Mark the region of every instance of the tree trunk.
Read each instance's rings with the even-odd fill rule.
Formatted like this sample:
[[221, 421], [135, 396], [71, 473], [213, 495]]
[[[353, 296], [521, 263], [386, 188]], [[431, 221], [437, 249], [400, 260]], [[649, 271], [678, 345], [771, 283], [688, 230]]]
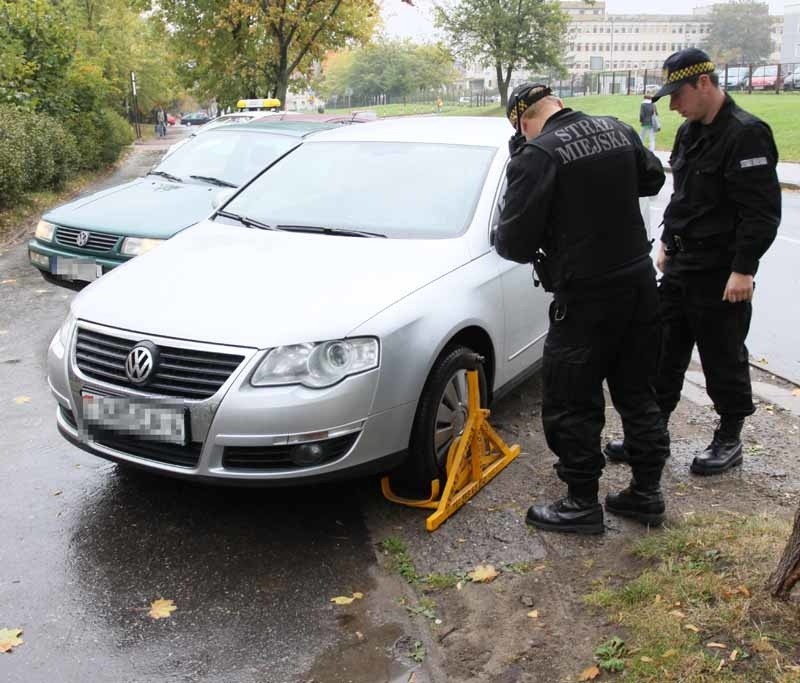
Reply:
[[794, 521], [793, 529], [780, 561], [768, 581], [768, 587], [773, 597], [786, 600], [795, 585], [800, 579], [800, 507], [799, 505]]
[[275, 69], [275, 74], [274, 97], [280, 100], [280, 110], [286, 110], [286, 96], [288, 88], [288, 84], [290, 75], [288, 61], [288, 46], [281, 44], [278, 63]]
[[503, 107], [507, 107], [508, 97], [508, 81], [504, 81], [502, 66], [498, 61], [496, 64], [496, 80], [501, 100], [501, 104]]

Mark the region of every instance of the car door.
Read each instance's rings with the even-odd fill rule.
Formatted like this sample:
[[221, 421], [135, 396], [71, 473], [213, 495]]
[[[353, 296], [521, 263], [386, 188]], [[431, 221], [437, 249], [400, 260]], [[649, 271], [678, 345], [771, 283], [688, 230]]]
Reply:
[[[503, 354], [506, 382], [524, 372], [541, 359], [544, 341], [549, 326], [548, 309], [551, 296], [540, 287], [534, 287], [532, 264], [520, 264], [502, 258], [495, 252], [502, 285], [504, 304], [505, 332]], [[505, 176], [498, 191], [490, 227], [494, 231], [499, 223], [506, 187]]]

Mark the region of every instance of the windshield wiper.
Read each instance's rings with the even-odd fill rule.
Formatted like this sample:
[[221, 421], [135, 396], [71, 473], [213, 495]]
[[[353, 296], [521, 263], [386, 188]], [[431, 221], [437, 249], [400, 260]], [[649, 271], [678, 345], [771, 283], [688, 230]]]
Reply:
[[221, 186], [234, 188], [238, 186], [228, 181], [217, 178], [208, 176], [196, 175], [190, 175], [189, 178], [205, 181], [212, 184]]
[[305, 232], [332, 235], [360, 237], [377, 238], [386, 238], [386, 235], [380, 233], [340, 228], [334, 228], [321, 226], [303, 225], [292, 225], [280, 224], [275, 227], [280, 230], [284, 230], [292, 232]]
[[276, 230], [275, 227], [251, 218], [227, 211], [217, 210], [216, 215], [235, 220], [239, 222], [243, 225], [250, 228], [255, 228], [265, 230]]
[[163, 177], [176, 182], [183, 182], [183, 180], [179, 177], [169, 173], [163, 171], [159, 171], [155, 170], [156, 171], [150, 171], [147, 175], [154, 175]]

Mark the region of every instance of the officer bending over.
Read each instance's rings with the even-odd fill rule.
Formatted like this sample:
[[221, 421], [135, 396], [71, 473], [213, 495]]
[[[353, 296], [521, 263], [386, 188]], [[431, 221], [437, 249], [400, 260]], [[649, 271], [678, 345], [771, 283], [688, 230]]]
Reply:
[[[652, 99], [670, 96], [670, 107], [687, 119], [678, 130], [670, 159], [675, 190], [666, 209], [657, 266], [664, 273], [659, 290], [663, 323], [663, 343], [659, 367], [654, 382], [658, 402], [666, 421], [677, 405], [693, 347], [697, 344], [709, 395], [721, 420], [707, 448], [695, 457], [690, 468], [694, 474], [711, 475], [723, 472], [743, 463], [743, 449], [740, 437], [745, 417], [754, 413], [749, 367], [749, 355], [745, 343], [751, 319], [755, 276], [761, 258], [775, 238], [781, 217], [781, 192], [776, 170], [778, 155], [769, 125], [740, 108], [719, 86], [714, 64], [705, 52], [691, 47], [671, 55], [664, 63], [665, 83]], [[605, 447], [610, 460], [627, 460], [626, 447], [617, 439]]]
[[550, 307], [550, 327], [544, 346], [542, 420], [548, 446], [559, 457], [554, 469], [568, 487], [567, 496], [549, 505], [533, 505], [527, 513], [527, 522], [541, 529], [585, 533], [603, 533], [603, 509], [598, 500], [598, 484], [605, 461], [599, 445], [604, 421], [603, 379], [607, 380], [613, 403], [621, 416], [633, 477], [628, 489], [605, 497], [607, 510], [649, 524], [661, 524], [665, 509], [659, 478], [670, 449], [665, 426], [648, 379], [655, 371], [659, 338], [658, 297], [650, 249], [637, 198], [657, 194], [666, 179], [660, 161], [644, 147], [634, 129], [611, 117], [595, 117], [565, 108], [546, 86], [526, 84], [513, 90], [507, 109], [508, 118], [527, 141], [513, 152], [507, 171], [508, 187], [494, 246], [500, 256], [521, 263], [533, 262], [539, 281], [555, 295]]

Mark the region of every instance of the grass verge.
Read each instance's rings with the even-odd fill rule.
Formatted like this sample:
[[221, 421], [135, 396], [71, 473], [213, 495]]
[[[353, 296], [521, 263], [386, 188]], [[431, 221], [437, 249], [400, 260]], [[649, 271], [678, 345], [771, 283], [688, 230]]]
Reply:
[[767, 516], [743, 516], [721, 513], [717, 516], [692, 518], [674, 528], [650, 535], [633, 545], [633, 554], [654, 564], [638, 576], [621, 584], [610, 579], [599, 581], [596, 590], [584, 598], [589, 605], [608, 612], [625, 637], [625, 648], [618, 657], [623, 664], [623, 680], [636, 682], [689, 681], [693, 683], [750, 683], [755, 681], [800, 682], [800, 610], [797, 605], [774, 601], [763, 586], [789, 535], [790, 524]]

